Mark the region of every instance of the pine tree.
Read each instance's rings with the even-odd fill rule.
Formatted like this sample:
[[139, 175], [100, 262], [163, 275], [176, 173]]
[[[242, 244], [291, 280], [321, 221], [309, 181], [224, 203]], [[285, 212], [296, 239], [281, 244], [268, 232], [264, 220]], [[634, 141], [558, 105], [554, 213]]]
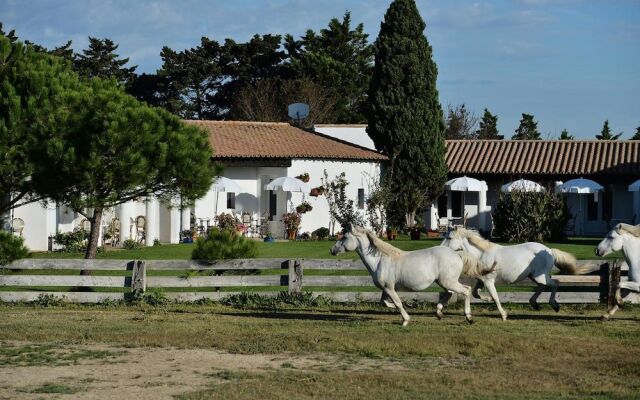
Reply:
[[610, 129], [608, 120], [605, 120], [601, 133], [599, 135], [595, 135], [598, 140], [616, 140], [624, 133], [622, 132], [616, 135], [613, 135], [611, 129]]
[[559, 138], [559, 140], [573, 140], [575, 139], [573, 135], [570, 135], [567, 129], [565, 129], [567, 128], [563, 129]]
[[80, 80], [70, 67], [60, 59], [38, 52], [31, 46], [26, 46], [11, 38], [0, 35], [0, 214], [4, 214], [12, 208], [43, 199], [33, 191], [31, 176], [35, 168], [44, 161], [38, 152], [34, 150], [34, 145], [49, 139], [55, 140], [65, 129], [69, 115], [66, 110], [67, 101], [81, 86]]
[[519, 127], [515, 131], [515, 135], [511, 138], [514, 140], [540, 140], [541, 138], [540, 133], [537, 129], [537, 122], [534, 121], [534, 116], [530, 114], [523, 113], [522, 116]]
[[481, 140], [500, 140], [504, 139], [504, 136], [499, 134], [497, 127], [498, 116], [491, 114], [487, 108], [485, 108], [484, 113], [479, 123], [479, 128], [476, 132], [477, 138]]
[[389, 191], [395, 194], [389, 209], [404, 215], [405, 223], [411, 226], [415, 220], [416, 212], [435, 199], [442, 193], [447, 174], [444, 135], [445, 125], [436, 87], [437, 67], [432, 58], [432, 50], [424, 34], [425, 24], [419, 13], [414, 0], [394, 0], [388, 9], [375, 45], [375, 66], [369, 92], [368, 133], [377, 148], [391, 158], [384, 178]]
[[43, 161], [41, 168], [36, 168], [33, 174], [34, 185], [39, 192], [56, 201], [66, 205], [84, 216], [92, 224], [85, 258], [95, 258], [102, 215], [105, 209], [150, 195], [171, 197], [180, 194], [183, 198], [194, 199], [203, 196], [209, 190], [213, 177], [218, 171], [211, 161], [212, 152], [206, 133], [193, 126], [186, 126], [176, 117], [163, 110], [146, 106], [125, 93], [114, 81], [93, 78], [87, 87], [75, 96], [67, 111], [74, 117], [62, 136], [33, 145]]
[[637, 127], [634, 136], [631, 137], [630, 140], [640, 140], [640, 127]]
[[114, 52], [118, 49], [118, 45], [108, 38], [102, 39], [89, 37], [89, 47], [75, 57], [74, 64], [74, 68], [82, 77], [90, 79], [95, 77], [108, 78], [113, 78], [121, 84], [126, 84], [133, 78], [135, 70], [138, 66], [124, 67], [129, 62], [129, 58], [119, 59], [119, 55]]

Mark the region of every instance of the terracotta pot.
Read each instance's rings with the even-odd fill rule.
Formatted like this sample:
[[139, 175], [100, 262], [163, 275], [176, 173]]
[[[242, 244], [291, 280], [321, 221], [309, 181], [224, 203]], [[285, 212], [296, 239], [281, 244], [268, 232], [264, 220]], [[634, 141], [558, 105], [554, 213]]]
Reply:
[[318, 189], [316, 188], [312, 188], [310, 192], [310, 196], [314, 197], [318, 197], [319, 195], [320, 194]]
[[289, 229], [287, 230], [288, 240], [294, 240], [296, 239], [296, 235], [297, 229]]
[[419, 240], [421, 235], [421, 233], [419, 229], [418, 229], [415, 228], [410, 230], [410, 236], [411, 240]]
[[397, 238], [397, 232], [387, 232], [387, 239], [390, 240], [396, 240]]

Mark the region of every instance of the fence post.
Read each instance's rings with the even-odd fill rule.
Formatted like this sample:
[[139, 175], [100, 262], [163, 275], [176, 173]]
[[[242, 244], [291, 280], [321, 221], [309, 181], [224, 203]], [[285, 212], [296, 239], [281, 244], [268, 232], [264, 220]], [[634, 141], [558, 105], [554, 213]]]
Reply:
[[131, 288], [133, 292], [139, 291], [140, 293], [144, 293], [146, 290], [146, 270], [144, 261], [140, 260], [136, 260], [133, 267], [132, 274], [131, 284]]
[[619, 289], [621, 272], [621, 265], [615, 260], [610, 270], [609, 286], [609, 290], [608, 305], [609, 309], [616, 304], [616, 294]]
[[600, 265], [599, 274], [600, 278], [599, 289], [599, 300], [601, 304], [609, 304], [610, 276], [610, 271], [611, 269], [610, 262], [605, 262]]
[[298, 294], [302, 292], [303, 271], [302, 266], [299, 260], [288, 260], [288, 291], [291, 295], [292, 293]]

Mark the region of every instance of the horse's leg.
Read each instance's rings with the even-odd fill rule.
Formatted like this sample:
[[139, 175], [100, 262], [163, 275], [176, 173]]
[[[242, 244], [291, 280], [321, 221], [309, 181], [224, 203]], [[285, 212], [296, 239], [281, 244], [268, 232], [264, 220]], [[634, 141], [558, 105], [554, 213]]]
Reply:
[[450, 291], [460, 294], [464, 297], [464, 303], [465, 317], [468, 323], [472, 324], [473, 322], [472, 318], [470, 305], [471, 295], [471, 287], [462, 284], [456, 280], [445, 284], [443, 282], [443, 286]]
[[444, 305], [447, 305], [453, 293], [447, 290], [446, 290], [442, 292], [441, 292], [439, 296], [439, 302], [437, 305], [436, 315], [439, 320], [443, 318], [443, 309]]
[[539, 304], [538, 306], [537, 300], [540, 295], [546, 286], [538, 283], [538, 285], [533, 295], [530, 299], [529, 302], [533, 309], [537, 311], [541, 310], [540, 309]]
[[410, 320], [410, 318], [408, 314], [405, 310], [402, 304], [401, 300], [394, 289], [389, 288], [385, 287], [383, 290], [390, 298], [393, 302], [396, 307], [400, 312], [402, 316], [403, 320], [402, 326], [407, 326]]
[[495, 282], [492, 280], [488, 280], [484, 282], [485, 286], [489, 292], [501, 315], [502, 319], [506, 321], [507, 319], [507, 315], [506, 311], [502, 308], [498, 295], [497, 291], [495, 287]]
[[490, 301], [493, 299], [489, 296], [483, 295], [479, 292], [484, 286], [483, 280], [477, 279], [474, 287], [472, 291], [472, 294], [474, 298], [480, 299], [484, 301]]
[[555, 312], [559, 312], [560, 310], [560, 306], [557, 301], [556, 299], [556, 295], [558, 288], [559, 285], [557, 280], [549, 278], [547, 286], [551, 288], [551, 293], [549, 301], [549, 303]]
[[558, 280], [552, 279], [548, 272], [541, 275], [537, 276], [536, 275], [533, 279], [539, 286], [534, 295], [532, 299], [536, 305], [533, 309], [539, 310], [539, 305], [536, 309], [537, 303], [537, 298], [546, 287], [552, 290], [550, 295], [549, 302], [554, 311], [559, 312], [560, 307], [556, 300], [556, 295], [558, 288]]
[[380, 300], [381, 304], [382, 304], [388, 308], [394, 309], [396, 308], [394, 304], [390, 298], [385, 291], [382, 291], [381, 299]]
[[614, 304], [612, 308], [605, 314], [602, 317], [603, 320], [606, 321], [610, 319], [610, 317], [612, 317], [619, 308], [619, 306], [618, 304]]

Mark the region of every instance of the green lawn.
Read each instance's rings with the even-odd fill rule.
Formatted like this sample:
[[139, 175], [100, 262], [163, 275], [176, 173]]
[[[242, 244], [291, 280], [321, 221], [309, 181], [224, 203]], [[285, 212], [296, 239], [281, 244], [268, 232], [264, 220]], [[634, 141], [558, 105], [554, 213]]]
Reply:
[[[267, 243], [257, 240], [258, 251], [257, 258], [270, 258], [293, 259], [299, 258], [316, 259], [325, 259], [333, 257], [329, 251], [334, 242], [330, 241], [287, 241]], [[190, 259], [194, 244], [174, 244], [143, 248], [135, 250], [108, 249], [105, 253], [99, 254], [97, 258], [112, 259], [144, 260], [181, 259]], [[556, 248], [572, 253], [579, 259], [598, 259], [593, 252], [600, 238], [573, 238], [565, 243], [547, 243], [548, 246]], [[439, 245], [443, 239], [423, 239], [415, 241], [410, 240], [407, 236], [402, 236], [397, 240], [391, 243], [404, 250], [410, 251]], [[39, 252], [32, 255], [36, 258], [83, 258], [83, 253], [57, 253]], [[341, 255], [337, 259], [357, 259], [357, 254], [355, 252]], [[620, 257], [620, 254], [612, 254], [610, 258]]]

